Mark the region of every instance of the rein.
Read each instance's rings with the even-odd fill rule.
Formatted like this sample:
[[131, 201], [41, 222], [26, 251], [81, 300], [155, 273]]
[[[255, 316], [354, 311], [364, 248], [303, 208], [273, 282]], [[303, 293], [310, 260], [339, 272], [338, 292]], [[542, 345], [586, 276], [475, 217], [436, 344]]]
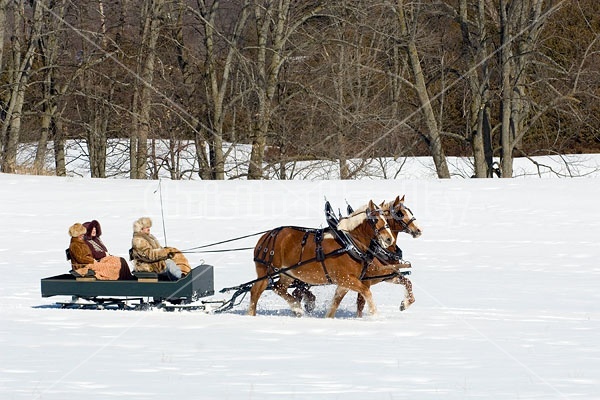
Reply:
[[233, 249], [215, 250], [202, 250], [198, 251], [198, 249], [202, 249], [213, 246], [217, 245], [231, 242], [251, 237], [260, 235], [270, 231], [271, 230], [267, 230], [255, 233], [234, 238], [204, 245], [182, 250], [181, 249], [180, 253], [210, 253], [223, 252], [244, 250], [253, 249], [254, 247], [237, 248]]

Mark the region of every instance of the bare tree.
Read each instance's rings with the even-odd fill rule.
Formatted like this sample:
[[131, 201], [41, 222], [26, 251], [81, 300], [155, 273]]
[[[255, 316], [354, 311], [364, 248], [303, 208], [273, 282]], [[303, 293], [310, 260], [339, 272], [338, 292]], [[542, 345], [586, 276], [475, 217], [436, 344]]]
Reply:
[[5, 110], [6, 115], [3, 120], [0, 136], [2, 140], [2, 161], [1, 168], [3, 172], [14, 173], [16, 169], [17, 148], [21, 129], [22, 115], [26, 92], [32, 68], [35, 51], [41, 33], [43, 20], [42, 14], [45, 3], [41, 0], [33, 3], [32, 20], [28, 22], [24, 3], [15, 4], [13, 10], [13, 16], [16, 26], [23, 26], [23, 30], [18, 31], [12, 36], [11, 51], [12, 64], [9, 71], [9, 77], [12, 87], [9, 100]]
[[500, 36], [501, 88], [502, 97], [501, 102], [501, 169], [503, 177], [510, 178], [513, 174], [513, 152], [525, 133], [525, 126], [530, 117], [531, 103], [528, 97], [527, 88], [529, 77], [527, 70], [535, 54], [541, 31], [548, 16], [556, 9], [552, 7], [553, 1], [535, 0], [527, 0], [516, 2], [505, 0], [499, 0], [498, 7], [498, 15]]
[[141, 12], [142, 19], [141, 41], [137, 58], [137, 70], [132, 109], [133, 119], [130, 143], [131, 167], [130, 177], [136, 179], [146, 179], [146, 174], [148, 151], [148, 140], [150, 129], [151, 105], [152, 95], [154, 91], [153, 83], [156, 55], [156, 49], [162, 25], [162, 20], [164, 8], [164, 0], [144, 0]]
[[467, 82], [470, 94], [466, 132], [466, 137], [470, 141], [474, 162], [474, 176], [479, 178], [492, 177], [493, 171], [493, 158], [492, 131], [490, 111], [490, 83], [492, 72], [490, 65], [492, 56], [486, 9], [486, 0], [478, 0], [473, 3], [469, 3], [465, 0], [460, 0], [458, 11], [454, 16], [460, 25], [462, 36], [462, 49], [466, 60], [463, 73]]
[[416, 38], [418, 4], [405, 5], [404, 0], [397, 0], [395, 6], [395, 11], [400, 32], [412, 71], [413, 79], [413, 88], [417, 94], [427, 130], [424, 134], [426, 138], [436, 169], [439, 178], [450, 178], [450, 175], [443, 147], [441, 130], [432, 105], [432, 100], [428, 90], [420, 59]]
[[[234, 63], [239, 56], [239, 44], [250, 12], [250, 0], [243, 1], [240, 5], [232, 26], [228, 31], [223, 22], [229, 20], [223, 15], [218, 19], [217, 15], [221, 10], [221, 1], [213, 0], [211, 6], [204, 0], [198, 2], [200, 8], [199, 12], [204, 30], [204, 41], [206, 52], [204, 65], [207, 76], [206, 85], [206, 97], [208, 101], [207, 119], [209, 126], [205, 130], [207, 139], [211, 169], [210, 178], [224, 180], [224, 163], [223, 142], [226, 95], [230, 87], [232, 71], [234, 67]], [[223, 9], [222, 13], [231, 13], [232, 10]]]
[[255, 82], [253, 93], [255, 97], [256, 106], [252, 131], [252, 149], [248, 171], [248, 179], [262, 179], [262, 174], [265, 148], [272, 115], [275, 106], [276, 92], [281, 70], [286, 60], [294, 53], [294, 49], [288, 46], [291, 38], [298, 28], [322, 9], [323, 5], [311, 2], [293, 2], [289, 0], [253, 0], [253, 16], [256, 29], [256, 43], [252, 52], [252, 63], [254, 67], [249, 78]]
[[3, 57], [4, 51], [4, 47], [6, 28], [6, 24], [7, 20], [6, 18], [6, 14], [8, 10], [8, 5], [10, 0], [0, 0], [0, 72], [4, 70]]
[[60, 89], [59, 90], [56, 76], [59, 69], [58, 63], [60, 38], [64, 24], [64, 19], [66, 8], [66, 0], [48, 3], [48, 9], [44, 10], [44, 33], [40, 38], [38, 45], [42, 68], [42, 79], [40, 83], [42, 96], [41, 105], [41, 128], [34, 165], [34, 171], [39, 174], [43, 172], [47, 151], [48, 141], [55, 131], [58, 106], [57, 99]]

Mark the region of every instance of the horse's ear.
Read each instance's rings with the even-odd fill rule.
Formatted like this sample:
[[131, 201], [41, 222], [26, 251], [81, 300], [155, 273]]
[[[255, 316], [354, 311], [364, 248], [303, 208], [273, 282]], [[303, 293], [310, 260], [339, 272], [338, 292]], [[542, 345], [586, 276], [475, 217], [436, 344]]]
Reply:
[[367, 209], [369, 213], [373, 210], [377, 208], [378, 207], [374, 204], [373, 200], [370, 200], [368, 205], [367, 208]]
[[402, 204], [405, 200], [405, 196], [404, 194], [400, 200], [401, 203], [402, 201]]
[[383, 201], [382, 202], [379, 206], [380, 208], [384, 207], [385, 203], [385, 200]]

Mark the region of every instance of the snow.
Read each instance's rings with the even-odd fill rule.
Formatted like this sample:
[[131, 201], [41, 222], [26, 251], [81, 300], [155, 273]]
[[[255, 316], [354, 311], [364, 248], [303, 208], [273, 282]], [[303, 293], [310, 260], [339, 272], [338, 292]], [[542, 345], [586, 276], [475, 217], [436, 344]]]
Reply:
[[[323, 181], [155, 181], [0, 175], [0, 264], [4, 275], [0, 287], [0, 391], [2, 399], [366, 399], [597, 399], [600, 394], [600, 287], [598, 199], [600, 195], [600, 178], [483, 180], [457, 179], [446, 181], [423, 179]], [[399, 236], [399, 245], [413, 265], [411, 277], [417, 303], [402, 313], [398, 308], [404, 296], [403, 287], [382, 282], [372, 288], [379, 315], [355, 319], [355, 293], [348, 294], [333, 320], [323, 318], [335, 288], [316, 287], [317, 311], [301, 318], [293, 317], [286, 303], [269, 291], [259, 301], [257, 317], [245, 316], [248, 298], [228, 313], [59, 309], [54, 303], [71, 299], [66, 297], [41, 298], [40, 279], [69, 271], [63, 254], [69, 239], [67, 229], [72, 223], [98, 219], [103, 226], [103, 239], [113, 254], [125, 256], [130, 246], [132, 221], [144, 215], [154, 219], [153, 233], [164, 243], [185, 249], [251, 234], [281, 225], [324, 226], [323, 206], [325, 197], [337, 208], [345, 209], [346, 200], [356, 208], [370, 199], [380, 202], [404, 194], [424, 233], [422, 237]], [[209, 299], [228, 299], [217, 290], [255, 279], [251, 250], [189, 254], [192, 265], [203, 261], [214, 266], [216, 294]], [[257, 236], [218, 246], [223, 249], [254, 246]]]

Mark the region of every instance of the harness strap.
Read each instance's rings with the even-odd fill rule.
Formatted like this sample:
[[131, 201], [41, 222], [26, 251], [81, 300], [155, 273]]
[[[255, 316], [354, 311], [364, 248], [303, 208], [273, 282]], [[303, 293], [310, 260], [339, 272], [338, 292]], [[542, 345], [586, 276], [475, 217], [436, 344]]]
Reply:
[[315, 249], [316, 255], [315, 257], [317, 261], [320, 261], [326, 278], [328, 283], [331, 284], [332, 282], [327, 270], [325, 263], [325, 256], [323, 252], [322, 244], [323, 238], [323, 234], [324, 230], [320, 228], [315, 234]]
[[395, 249], [391, 251], [386, 248], [383, 248], [376, 240], [372, 240], [369, 247], [368, 251], [372, 254], [383, 263], [387, 265], [391, 264], [395, 264], [403, 258], [402, 250], [396, 245], [394, 245]]
[[400, 272], [393, 272], [388, 274], [375, 276], [370, 277], [366, 278], [361, 278], [361, 280], [373, 280], [380, 279], [387, 280], [393, 278], [397, 276], [403, 277], [404, 276], [410, 275], [412, 273], [409, 271], [404, 271]]
[[[264, 276], [256, 279], [234, 287], [221, 290], [221, 292], [225, 292], [233, 289], [237, 289], [247, 285], [255, 283], [259, 281], [267, 279], [271, 279], [278, 276], [278, 275], [285, 274], [289, 271], [300, 267], [306, 264], [311, 263], [317, 261], [315, 257], [305, 260], [289, 267], [279, 269]], [[346, 253], [346, 249], [340, 248], [328, 253], [324, 254], [325, 258], [338, 256]], [[258, 262], [268, 267], [269, 265], [262, 260], [254, 259], [254, 261]]]
[[284, 227], [280, 227], [270, 231], [268, 235], [266, 235], [256, 248], [254, 256], [254, 261], [262, 264], [268, 267], [272, 267], [272, 263], [274, 256], [274, 251], [273, 249], [278, 235]]

